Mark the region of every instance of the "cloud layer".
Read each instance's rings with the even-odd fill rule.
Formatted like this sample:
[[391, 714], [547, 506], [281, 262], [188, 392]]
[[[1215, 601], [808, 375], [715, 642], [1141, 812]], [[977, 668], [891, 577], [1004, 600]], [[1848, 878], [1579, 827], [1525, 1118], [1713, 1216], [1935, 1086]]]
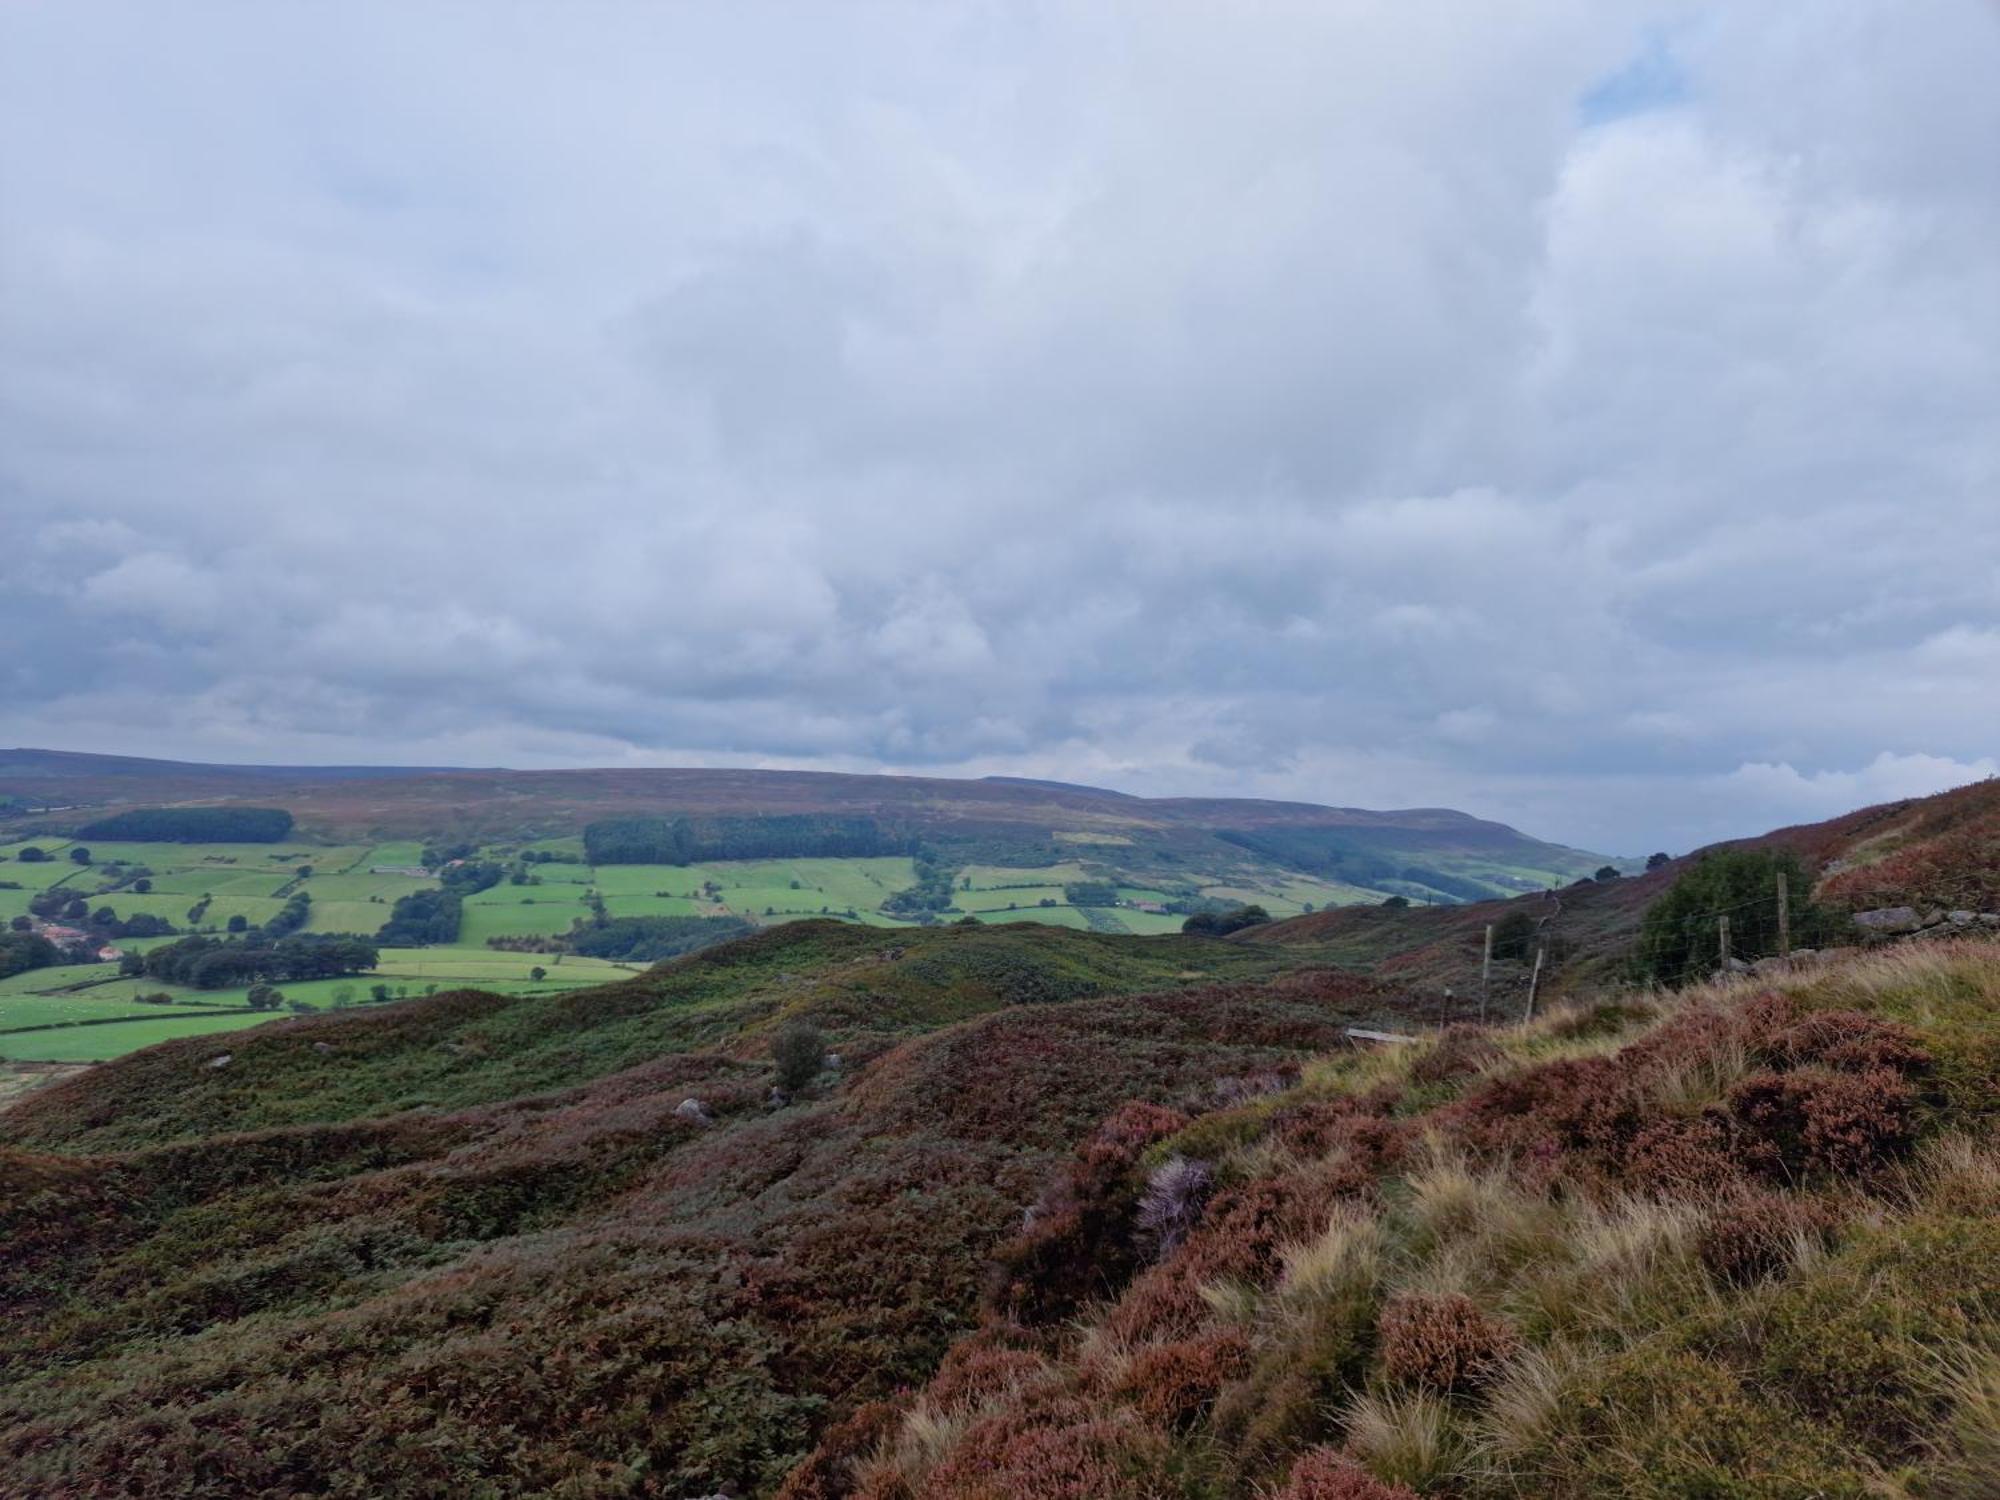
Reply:
[[1057, 775], [1144, 791], [1231, 791], [1370, 805], [1452, 803], [1598, 848], [1674, 847], [1992, 773], [2000, 735], [2000, 256], [2000, 12], [1972, 1], [1461, 4], [689, 6], [11, 6], [0, 22], [0, 741], [222, 759], [774, 764]]

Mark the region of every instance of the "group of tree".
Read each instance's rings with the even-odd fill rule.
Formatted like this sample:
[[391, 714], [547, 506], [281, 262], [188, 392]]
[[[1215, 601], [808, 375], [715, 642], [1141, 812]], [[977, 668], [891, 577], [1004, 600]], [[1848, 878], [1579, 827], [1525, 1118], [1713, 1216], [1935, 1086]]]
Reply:
[[268, 918], [260, 926], [265, 936], [274, 940], [299, 930], [305, 926], [310, 917], [311, 898], [306, 891], [297, 891], [289, 898], [279, 912]]
[[156, 947], [144, 954], [127, 954], [121, 961], [121, 972], [130, 977], [145, 976], [202, 989], [228, 988], [255, 983], [274, 983], [331, 978], [372, 970], [380, 958], [375, 945], [359, 937], [331, 934], [302, 934], [271, 940], [260, 934], [236, 939], [193, 935]]
[[762, 817], [633, 817], [597, 821], [586, 826], [583, 836], [588, 860], [594, 864], [687, 864], [710, 861], [820, 857], [827, 858], [875, 857], [910, 852], [911, 840], [865, 817], [797, 814]]
[[1119, 901], [1118, 887], [1113, 883], [1108, 881], [1085, 880], [1066, 884], [1064, 888], [1065, 899], [1074, 907], [1115, 907]]
[[63, 961], [66, 955], [51, 940], [32, 932], [15, 930], [0, 931], [0, 979], [33, 969], [50, 966]]
[[391, 910], [390, 919], [377, 931], [376, 940], [381, 946], [410, 947], [454, 943], [458, 938], [462, 917], [462, 896], [455, 890], [441, 887], [421, 889], [397, 898]]
[[629, 962], [654, 962], [696, 951], [755, 931], [751, 923], [739, 917], [657, 916], [611, 918], [600, 923], [578, 925], [568, 936], [569, 951], [585, 956]]
[[913, 856], [913, 884], [886, 897], [880, 908], [884, 913], [927, 920], [940, 913], [954, 909], [956, 867], [942, 861], [934, 852], [920, 847]]
[[16, 856], [19, 861], [25, 863], [32, 863], [51, 862], [52, 856], [44, 849], [35, 845], [29, 845], [22, 848]]
[[[1782, 849], [1717, 849], [1701, 855], [1644, 914], [1637, 947], [1636, 967], [1640, 977], [1671, 986], [1707, 977], [1724, 967], [1726, 957], [1748, 962], [1777, 954], [1785, 938], [1793, 948], [1821, 946], [1832, 940], [1843, 924], [1841, 915], [1812, 901], [1812, 877], [1795, 853]], [[1781, 935], [1779, 879], [1785, 881], [1788, 930]], [[1726, 955], [1723, 923], [1728, 921]]]
[[1206, 936], [1224, 936], [1237, 931], [1271, 922], [1271, 918], [1267, 910], [1260, 905], [1248, 904], [1223, 913], [1198, 913], [1187, 918], [1182, 925], [1183, 933]]
[[291, 814], [284, 809], [228, 806], [142, 809], [128, 809], [78, 829], [79, 837], [132, 842], [227, 843], [276, 843], [288, 837], [295, 823]]

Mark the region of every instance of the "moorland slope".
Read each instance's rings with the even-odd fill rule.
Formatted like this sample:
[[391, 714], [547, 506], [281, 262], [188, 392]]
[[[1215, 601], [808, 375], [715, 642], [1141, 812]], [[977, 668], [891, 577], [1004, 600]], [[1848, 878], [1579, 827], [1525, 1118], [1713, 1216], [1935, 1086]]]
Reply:
[[[1671, 993], [1614, 983], [1620, 947], [1673, 872], [1562, 892], [1574, 925], [1571, 997], [1526, 1027], [1431, 1029], [1470, 907], [1381, 912], [1364, 951], [1331, 918], [1273, 925], [1256, 940], [1121, 937], [1031, 926], [872, 931], [816, 921], [778, 927], [606, 986], [539, 998], [460, 992], [152, 1048], [32, 1092], [0, 1117], [0, 1495], [416, 1494], [1153, 1497], [1378, 1500], [1443, 1496], [1988, 1495], [2000, 1377], [1995, 1113], [2000, 1107], [2000, 943], [1901, 938], [1804, 968]], [[1826, 899], [1934, 901], [1991, 888], [1993, 791], [1979, 788], [1768, 836], [1803, 855]], [[773, 1097], [772, 1037], [800, 1020], [818, 1026], [840, 1059], [791, 1098]], [[1350, 1025], [1425, 1033], [1380, 1053], [1356, 1049]]]

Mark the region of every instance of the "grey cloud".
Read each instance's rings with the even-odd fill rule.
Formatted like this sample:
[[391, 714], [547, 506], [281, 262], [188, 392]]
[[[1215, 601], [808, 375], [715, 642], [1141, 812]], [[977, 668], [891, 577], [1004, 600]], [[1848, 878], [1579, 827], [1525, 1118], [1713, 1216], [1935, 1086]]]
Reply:
[[[1685, 843], [1983, 773], [2000, 741], [2000, 279], [1996, 16], [1980, 7], [1533, 3], [1501, 10], [1467, 3], [1444, 11], [1268, 3], [1248, 22], [1196, 6], [622, 7], [13, 7], [0, 18], [0, 741], [229, 758], [575, 763], [774, 763], [1057, 775], [1153, 792], [1234, 791], [1363, 804], [1454, 804], [1607, 849]], [[1611, 109], [1583, 102], [1635, 63], [1674, 80]]]

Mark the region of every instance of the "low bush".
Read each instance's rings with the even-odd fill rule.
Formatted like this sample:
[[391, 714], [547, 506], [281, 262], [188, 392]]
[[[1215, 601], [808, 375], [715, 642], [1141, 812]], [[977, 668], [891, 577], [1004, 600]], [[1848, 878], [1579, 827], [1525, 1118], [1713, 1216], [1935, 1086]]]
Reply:
[[1408, 1292], [1391, 1299], [1383, 1308], [1379, 1326], [1380, 1349], [1384, 1374], [1392, 1381], [1422, 1386], [1443, 1393], [1467, 1392], [1487, 1382], [1518, 1346], [1518, 1339], [1510, 1325], [1491, 1316], [1463, 1294], [1428, 1295]]

